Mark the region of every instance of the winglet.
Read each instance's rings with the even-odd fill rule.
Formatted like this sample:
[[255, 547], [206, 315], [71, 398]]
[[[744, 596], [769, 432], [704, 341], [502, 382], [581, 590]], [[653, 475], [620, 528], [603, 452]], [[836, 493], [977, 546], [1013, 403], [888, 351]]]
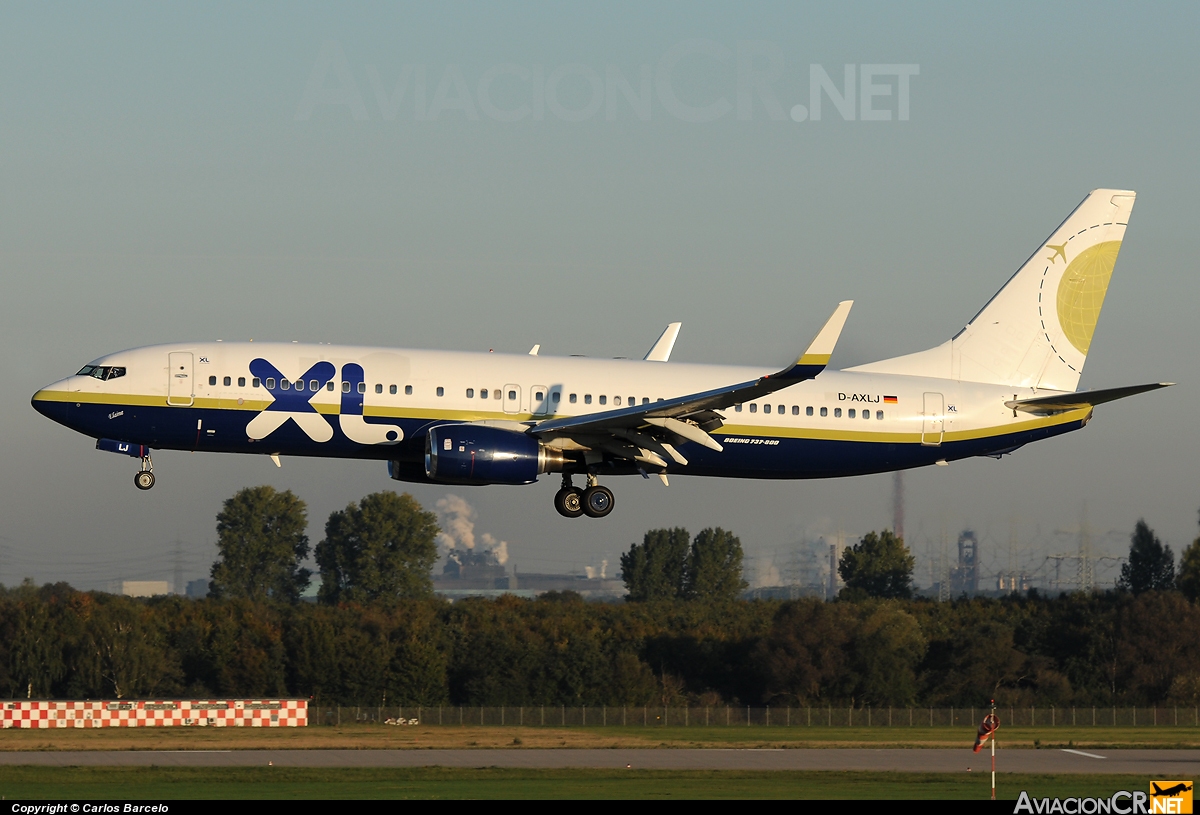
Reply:
[[827, 365], [848, 317], [853, 301], [847, 300], [839, 303], [834, 312], [804, 352], [792, 366], [777, 374], [771, 378], [798, 379], [808, 379], [814, 377]]
[[668, 361], [679, 332], [682, 322], [673, 322], [666, 327], [654, 345], [647, 353], [644, 358], [645, 361], [653, 361], [664, 362]]

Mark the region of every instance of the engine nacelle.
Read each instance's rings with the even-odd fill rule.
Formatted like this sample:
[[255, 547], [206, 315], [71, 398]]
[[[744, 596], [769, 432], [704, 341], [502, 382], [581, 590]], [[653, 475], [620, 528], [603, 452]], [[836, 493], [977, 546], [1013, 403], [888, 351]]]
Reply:
[[438, 482], [473, 485], [496, 484], [526, 484], [536, 482], [538, 474], [563, 471], [565, 460], [562, 451], [548, 448], [536, 438], [519, 432], [478, 424], [451, 424], [434, 427], [427, 432], [425, 470], [428, 478]]

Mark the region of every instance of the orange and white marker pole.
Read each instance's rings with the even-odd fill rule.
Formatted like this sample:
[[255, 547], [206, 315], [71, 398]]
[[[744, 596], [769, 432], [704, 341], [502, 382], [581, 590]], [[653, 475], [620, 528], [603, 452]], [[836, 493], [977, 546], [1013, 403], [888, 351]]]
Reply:
[[996, 712], [995, 700], [991, 700], [991, 712], [985, 716], [978, 730], [973, 752], [979, 753], [984, 743], [990, 739], [991, 743], [991, 798], [995, 801], [995, 754], [996, 744], [995, 733], [999, 726], [999, 721]]
[[991, 800], [996, 800], [996, 775], [995, 762], [996, 746], [995, 729], [998, 729], [998, 718], [995, 711], [995, 701], [991, 700], [992, 705], [991, 714], [990, 714], [994, 724], [993, 735], [991, 739]]

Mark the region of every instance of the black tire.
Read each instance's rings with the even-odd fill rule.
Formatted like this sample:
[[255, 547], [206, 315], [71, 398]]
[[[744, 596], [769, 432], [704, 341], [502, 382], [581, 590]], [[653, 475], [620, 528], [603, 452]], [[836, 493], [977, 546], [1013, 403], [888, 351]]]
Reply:
[[134, 482], [136, 487], [140, 490], [149, 490], [154, 486], [155, 478], [152, 472], [148, 471], [140, 471], [135, 475]]
[[575, 487], [564, 487], [557, 492], [554, 499], [554, 505], [559, 514], [569, 518], [576, 518], [581, 516], [584, 512], [582, 496], [583, 491]]
[[583, 512], [591, 518], [603, 518], [612, 511], [615, 501], [614, 493], [606, 487], [597, 485], [589, 488], [583, 492]]

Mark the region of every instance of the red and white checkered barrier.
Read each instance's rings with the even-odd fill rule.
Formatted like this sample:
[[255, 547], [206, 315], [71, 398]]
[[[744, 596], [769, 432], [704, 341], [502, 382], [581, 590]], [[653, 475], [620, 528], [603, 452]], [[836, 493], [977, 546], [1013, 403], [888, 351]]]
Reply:
[[0, 713], [0, 728], [37, 729], [79, 727], [152, 727], [203, 726], [294, 727], [307, 725], [307, 700], [220, 700], [92, 701], [4, 701]]

